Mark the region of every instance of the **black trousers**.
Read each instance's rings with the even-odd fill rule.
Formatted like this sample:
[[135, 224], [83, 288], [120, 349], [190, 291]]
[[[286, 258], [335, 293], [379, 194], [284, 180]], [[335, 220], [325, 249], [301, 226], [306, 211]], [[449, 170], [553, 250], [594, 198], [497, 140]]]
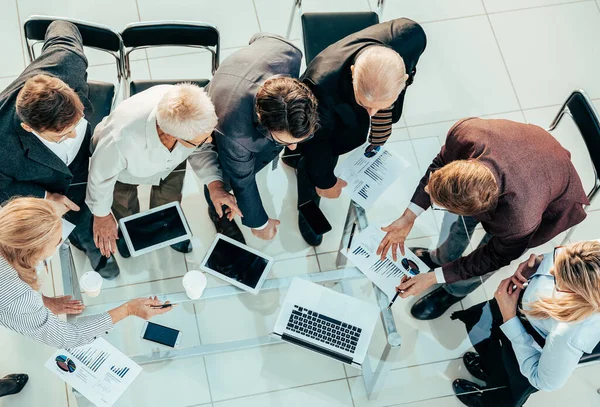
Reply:
[[[501, 313], [495, 299], [476, 305], [466, 310], [455, 312], [450, 318], [463, 321], [469, 333], [475, 349], [481, 357], [483, 366], [489, 377], [486, 387], [500, 389], [484, 391], [483, 397], [486, 407], [521, 407], [532, 393], [537, 391], [521, 373], [517, 359], [510, 340], [504, 334], [500, 328], [503, 322]], [[527, 321], [523, 321], [523, 326], [537, 340], [538, 334], [531, 331], [535, 330]], [[481, 338], [481, 332], [490, 330], [487, 338]], [[471, 334], [476, 331], [480, 337], [476, 340]]]
[[[317, 193], [314, 184], [309, 177], [305, 158], [300, 158], [297, 168], [297, 186], [298, 200], [297, 205], [298, 207], [303, 204], [311, 200], [315, 201], [319, 205], [321, 197]], [[339, 157], [334, 155], [333, 162], [333, 166], [337, 165]]]

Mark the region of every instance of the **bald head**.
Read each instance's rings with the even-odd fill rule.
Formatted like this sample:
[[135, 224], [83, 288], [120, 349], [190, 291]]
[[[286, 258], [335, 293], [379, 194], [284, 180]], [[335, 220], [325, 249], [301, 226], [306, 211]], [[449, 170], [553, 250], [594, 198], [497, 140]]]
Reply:
[[353, 84], [355, 92], [362, 101], [369, 103], [394, 102], [405, 87], [408, 77], [403, 59], [398, 53], [388, 47], [371, 45], [361, 53], [356, 60], [353, 70]]

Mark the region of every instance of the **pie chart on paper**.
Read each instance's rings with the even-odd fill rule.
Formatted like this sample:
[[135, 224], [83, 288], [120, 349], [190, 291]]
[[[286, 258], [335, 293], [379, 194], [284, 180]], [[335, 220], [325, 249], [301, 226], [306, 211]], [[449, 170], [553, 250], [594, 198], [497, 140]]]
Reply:
[[76, 370], [76, 366], [74, 362], [70, 359], [67, 357], [63, 355], [58, 355], [55, 360], [58, 367], [60, 369], [65, 372], [72, 373]]

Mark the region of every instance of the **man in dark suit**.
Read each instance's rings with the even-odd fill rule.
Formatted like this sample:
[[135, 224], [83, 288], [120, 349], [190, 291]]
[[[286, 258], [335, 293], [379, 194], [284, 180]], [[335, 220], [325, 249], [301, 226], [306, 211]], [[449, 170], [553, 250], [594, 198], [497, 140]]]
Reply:
[[[397, 249], [404, 253], [404, 242], [416, 218], [434, 203], [448, 210], [443, 219], [449, 234], [441, 237], [436, 250], [430, 252], [422, 248], [411, 248], [435, 272], [419, 274], [399, 286], [402, 298], [419, 294], [435, 283], [444, 284], [415, 303], [411, 310], [413, 317], [424, 320], [438, 318], [452, 305], [477, 288], [489, 274], [517, 259], [528, 249], [544, 244], [562, 232], [579, 223], [587, 216], [583, 207], [589, 203], [580, 179], [571, 161], [569, 152], [560, 145], [552, 135], [537, 126], [504, 120], [490, 120], [472, 118], [459, 121], [449, 131], [445, 144], [423, 177], [402, 217], [384, 229], [387, 233], [378, 250], [383, 258], [391, 247], [393, 258], [397, 257]], [[467, 256], [462, 257], [478, 222], [482, 225], [487, 234], [478, 248]]]
[[90, 153], [91, 128], [83, 116], [89, 116], [92, 112], [87, 81], [87, 60], [84, 54], [81, 35], [74, 24], [63, 21], [54, 21], [48, 28], [41, 55], [27, 67], [23, 73], [0, 94], [0, 137], [2, 146], [0, 153], [0, 203], [16, 196], [33, 196], [54, 201], [65, 218], [77, 226], [70, 236], [70, 242], [87, 254], [93, 268], [106, 278], [114, 278], [120, 273], [114, 258], [103, 257], [94, 243], [91, 231], [92, 216], [84, 201]]
[[[284, 163], [297, 168], [298, 184], [298, 206], [310, 200], [320, 202], [320, 197], [337, 198], [346, 184], [333, 174], [339, 156], [349, 152], [369, 141], [368, 149], [384, 144], [391, 134], [391, 125], [400, 119], [407, 87], [414, 79], [417, 63], [426, 46], [426, 37], [422, 28], [415, 22], [407, 19], [397, 19], [369, 27], [345, 38], [328, 47], [311, 61], [301, 79], [313, 92], [318, 99], [320, 127], [314, 138], [297, 149], [303, 159], [293, 160], [294, 153], [287, 151], [284, 155]], [[322, 236], [314, 234], [303, 218], [299, 217], [300, 231], [307, 242], [315, 246], [321, 244]]]
[[[317, 126], [317, 102], [308, 88], [296, 79], [299, 75], [302, 53], [293, 44], [278, 36], [260, 33], [254, 36], [247, 47], [236, 52], [223, 61], [210, 83], [208, 92], [214, 104], [219, 122], [213, 136], [217, 146], [218, 154], [223, 173], [223, 182], [227, 190], [232, 188], [239, 208], [242, 213], [242, 223], [251, 228], [254, 235], [265, 240], [273, 239], [276, 234], [279, 220], [269, 217], [265, 210], [256, 184], [255, 175], [278, 156], [284, 146], [292, 149], [312, 136]], [[207, 189], [205, 193], [209, 207], [209, 214], [218, 231], [243, 242], [243, 236], [233, 221], [222, 215], [222, 208], [214, 208]]]

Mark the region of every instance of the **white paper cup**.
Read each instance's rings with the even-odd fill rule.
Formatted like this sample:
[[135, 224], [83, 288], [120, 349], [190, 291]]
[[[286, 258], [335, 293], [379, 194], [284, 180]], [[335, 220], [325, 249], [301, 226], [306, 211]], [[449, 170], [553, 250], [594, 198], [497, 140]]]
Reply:
[[190, 270], [183, 276], [182, 283], [188, 297], [193, 300], [200, 298], [207, 284], [207, 280], [205, 275], [201, 272], [197, 270]]
[[95, 271], [86, 272], [80, 279], [79, 283], [82, 290], [90, 297], [95, 297], [100, 294], [103, 282], [103, 279], [101, 275]]

